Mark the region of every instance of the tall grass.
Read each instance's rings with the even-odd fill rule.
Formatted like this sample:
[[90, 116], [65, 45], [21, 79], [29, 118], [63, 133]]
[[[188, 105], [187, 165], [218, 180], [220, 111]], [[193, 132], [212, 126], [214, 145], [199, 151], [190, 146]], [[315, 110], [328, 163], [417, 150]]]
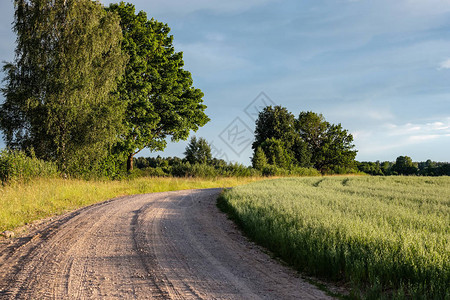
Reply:
[[403, 298], [450, 299], [450, 177], [326, 177], [325, 178], [281, 179], [254, 183], [225, 192], [219, 204], [230, 212], [248, 234], [258, 242], [267, 247], [297, 268], [312, 274], [350, 282], [359, 287], [365, 296]]
[[141, 178], [118, 181], [89, 181], [70, 179], [62, 179], [54, 178], [34, 180], [26, 183], [14, 183], [0, 187], [0, 232], [13, 229], [31, 222], [35, 220], [62, 213], [95, 203], [107, 200], [115, 197], [127, 195], [190, 189], [224, 187], [229, 187], [254, 181], [261, 178], [227, 178], [205, 179], [173, 178]]

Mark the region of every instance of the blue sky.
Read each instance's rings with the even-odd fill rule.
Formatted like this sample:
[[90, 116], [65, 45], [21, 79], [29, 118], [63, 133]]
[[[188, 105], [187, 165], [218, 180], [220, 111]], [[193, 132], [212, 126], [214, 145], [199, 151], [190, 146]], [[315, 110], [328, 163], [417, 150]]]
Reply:
[[[246, 1], [228, 0], [160, 1], [134, 0], [137, 9], [146, 11], [148, 16], [169, 24], [172, 29], [176, 50], [184, 53], [185, 68], [193, 74], [194, 84], [206, 94], [204, 98], [211, 121], [194, 135], [205, 137], [213, 145], [214, 155], [249, 165], [251, 132], [254, 128], [253, 112], [265, 102], [283, 105], [296, 115], [303, 111], [311, 110], [323, 114], [328, 121], [341, 124], [354, 135], [359, 160], [393, 160], [400, 155], [409, 155], [416, 161], [430, 160], [450, 161], [450, 54], [450, 0], [295, 0], [291, 1], [251, 0]], [[13, 57], [15, 35], [11, 31], [13, 5], [11, 0], [2, 0], [0, 4], [0, 59], [10, 61]], [[144, 150], [141, 155], [183, 156], [186, 141], [169, 145], [164, 153], [152, 153]], [[115, 2], [103, 0], [104, 5]]]

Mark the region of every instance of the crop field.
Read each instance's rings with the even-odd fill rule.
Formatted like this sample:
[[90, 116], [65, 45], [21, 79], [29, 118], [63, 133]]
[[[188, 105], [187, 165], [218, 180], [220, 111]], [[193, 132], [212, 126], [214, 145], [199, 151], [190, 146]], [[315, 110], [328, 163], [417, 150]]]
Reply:
[[266, 247], [296, 268], [309, 274], [352, 284], [354, 293], [371, 298], [401, 298], [450, 299], [450, 177], [325, 177], [320, 178], [300, 178], [278, 179], [252, 183], [226, 191], [219, 201], [219, 206], [230, 213], [247, 234], [257, 242]]

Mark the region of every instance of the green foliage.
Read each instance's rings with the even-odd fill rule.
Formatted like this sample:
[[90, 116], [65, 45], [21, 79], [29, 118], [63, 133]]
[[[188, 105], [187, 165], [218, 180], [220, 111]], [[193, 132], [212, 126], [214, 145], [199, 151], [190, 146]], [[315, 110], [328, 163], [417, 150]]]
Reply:
[[263, 176], [268, 176], [266, 177], [275, 176], [320, 176], [321, 174], [320, 172], [313, 168], [307, 168], [296, 166], [292, 166], [288, 169], [278, 167], [274, 165], [269, 165], [264, 166], [261, 171]]
[[382, 172], [381, 166], [379, 162], [357, 162], [357, 166], [358, 170], [367, 174], [374, 175], [384, 175], [383, 170]]
[[203, 138], [197, 139], [194, 135], [185, 149], [184, 156], [185, 154], [185, 160], [192, 164], [205, 164], [211, 161], [212, 157], [211, 148], [207, 141]]
[[291, 152], [293, 153], [295, 160], [297, 166], [308, 168], [313, 166], [311, 161], [312, 157], [312, 153], [310, 152], [308, 148], [308, 144], [300, 137], [295, 135], [293, 144], [291, 147]]
[[116, 149], [117, 151], [127, 153], [129, 170], [133, 168], [133, 156], [145, 148], [149, 148], [151, 151], [162, 150], [166, 147], [166, 139], [169, 135], [173, 141], [177, 141], [187, 139], [191, 130], [196, 130], [207, 123], [209, 119], [204, 112], [206, 108], [202, 101], [203, 94], [200, 90], [192, 86], [193, 82], [190, 73], [182, 68], [184, 64], [181, 52], [175, 52], [173, 44], [173, 37], [169, 35], [170, 29], [167, 25], [153, 19], [148, 20], [145, 12], [141, 11], [136, 14], [134, 5], [121, 2], [117, 4], [111, 4], [107, 10], [119, 14], [123, 36], [122, 49], [130, 58], [125, 71], [125, 76], [118, 82], [120, 101], [126, 105], [124, 124], [126, 128], [126, 133], [121, 135], [121, 140]]
[[38, 159], [34, 156], [34, 152], [32, 150], [30, 156], [28, 156], [23, 152], [8, 150], [0, 150], [0, 181], [4, 184], [14, 182], [25, 182], [35, 178], [51, 178], [59, 175], [56, 164]]
[[254, 150], [254, 155], [252, 159], [253, 161], [259, 147], [267, 158], [267, 163], [283, 168], [289, 168], [293, 165], [304, 167], [309, 167], [311, 156], [305, 143], [295, 131], [295, 116], [285, 108], [280, 106], [266, 106], [260, 114], [256, 122], [255, 136], [255, 140], [252, 146]]
[[291, 147], [295, 139], [295, 118], [293, 114], [289, 112], [286, 108], [279, 106], [271, 107], [273, 106], [267, 106], [260, 112], [257, 121], [256, 119], [255, 140], [251, 146], [255, 150], [263, 144], [266, 140], [271, 139], [279, 140], [285, 142], [287, 149]]
[[267, 163], [280, 168], [289, 169], [293, 163], [293, 155], [292, 153], [284, 142], [278, 139], [271, 138], [265, 140], [258, 148], [262, 149], [263, 152], [267, 159]]
[[126, 171], [126, 164], [125, 160], [122, 156], [115, 154], [110, 154], [101, 160], [96, 162], [95, 164], [84, 164], [80, 161], [80, 165], [77, 170], [75, 170], [70, 173], [73, 178], [79, 178], [87, 180], [98, 179], [114, 180], [127, 178], [129, 174]]
[[387, 161], [380, 163], [380, 167], [384, 175], [389, 175], [391, 174], [391, 170], [393, 163], [388, 161]]
[[261, 147], [258, 147], [255, 151], [255, 153], [253, 157], [252, 158], [252, 164], [253, 168], [258, 169], [256, 170], [261, 170], [266, 166], [268, 162], [265, 154]]
[[399, 175], [412, 175], [416, 174], [418, 170], [417, 166], [413, 163], [411, 158], [407, 156], [400, 156], [396, 158], [396, 163], [392, 166], [391, 171], [394, 172]]
[[[356, 150], [353, 150], [353, 136], [339, 124], [331, 124], [326, 121], [322, 115], [311, 112], [301, 112], [297, 121], [287, 109], [280, 106], [268, 106], [260, 113], [256, 123], [255, 136], [255, 140], [253, 144], [254, 153], [253, 160], [255, 160], [256, 152], [260, 147], [267, 159], [267, 163], [280, 168], [289, 169], [293, 166], [306, 167], [312, 166], [324, 173], [332, 174], [346, 170], [354, 171], [355, 165]], [[259, 158], [262, 156], [258, 153]]]
[[324, 173], [331, 173], [335, 167], [353, 169], [355, 165], [356, 150], [353, 150], [353, 136], [346, 130], [342, 128], [341, 124], [331, 124], [326, 121], [323, 115], [312, 112], [301, 112], [296, 125], [298, 134], [307, 144], [312, 156], [311, 161], [317, 169]]
[[198, 163], [191, 164], [176, 157], [163, 158], [159, 156], [158, 157], [140, 158], [135, 159], [135, 163], [138, 168], [141, 168], [143, 176], [159, 176], [190, 177], [205, 178], [228, 177], [252, 177], [261, 176], [261, 172], [255, 169], [236, 163], [228, 163], [223, 160], [217, 159], [212, 159], [208, 164]]
[[271, 180], [238, 187], [225, 192], [220, 202], [220, 206], [228, 210], [247, 234], [297, 268], [311, 274], [352, 282], [365, 296], [374, 298], [407, 296], [414, 299], [450, 299], [450, 237], [448, 227], [450, 212], [448, 197], [450, 193], [450, 177], [365, 177], [333, 177]]
[[142, 170], [138, 169], [133, 171], [133, 173], [135, 172], [142, 171], [142, 174], [141, 172], [140, 176], [155, 177], [170, 177], [170, 171], [167, 170], [160, 167], [152, 168], [153, 167], [149, 167]]
[[425, 161], [427, 162], [421, 162], [417, 163], [419, 171], [419, 174], [425, 176], [450, 176], [450, 163], [446, 162], [434, 162], [430, 160]]
[[366, 174], [358, 170], [357, 166], [353, 167], [335, 166], [332, 170], [327, 173], [330, 175], [343, 175], [348, 174], [348, 175], [352, 174], [357, 175], [364, 175]]
[[296, 125], [297, 131], [302, 139], [306, 142], [313, 153], [316, 157], [322, 146], [323, 142], [323, 138], [327, 137], [327, 130], [329, 123], [325, 119], [322, 114], [318, 114], [313, 112], [308, 111], [308, 112], [300, 112]]
[[17, 35], [16, 57], [14, 63], [5, 64], [6, 86], [2, 91], [6, 99], [0, 110], [0, 126], [5, 135], [7, 144], [10, 148], [24, 150], [32, 148], [36, 151], [36, 156], [43, 159], [57, 162], [59, 167], [65, 172], [77, 172], [79, 166], [96, 164], [107, 156], [109, 148], [114, 144], [122, 128], [123, 104], [110, 94], [116, 87], [117, 78], [123, 74], [126, 58], [121, 51], [122, 34], [117, 16], [111, 13], [107, 13], [99, 3], [89, 0], [15, 0], [16, 13], [13, 28]]
[[196, 163], [192, 164], [179, 158], [175, 157], [162, 158], [162, 156], [144, 158], [142, 157], [135, 159], [135, 165], [143, 171], [139, 173], [143, 176], [163, 176], [208, 178], [223, 177], [247, 177], [272, 176], [319, 176], [320, 174], [316, 169], [292, 166], [288, 169], [277, 167], [273, 165], [267, 164], [262, 165], [260, 169], [245, 166], [238, 163], [228, 163], [223, 160], [215, 158], [211, 160], [208, 164], [200, 164]]
[[211, 165], [203, 164], [191, 164], [189, 162], [176, 164], [166, 169], [167, 175], [178, 177], [190, 177], [205, 178], [228, 177], [254, 177], [262, 175], [260, 172], [252, 168], [246, 167], [240, 164]]
[[396, 158], [399, 160], [399, 164], [391, 162], [386, 161], [381, 163], [377, 161], [378, 162], [358, 162], [357, 165], [359, 171], [372, 175], [410, 175], [433, 176], [450, 176], [450, 163], [446, 162], [434, 162], [430, 160], [423, 162], [412, 162], [411, 159], [406, 156]]

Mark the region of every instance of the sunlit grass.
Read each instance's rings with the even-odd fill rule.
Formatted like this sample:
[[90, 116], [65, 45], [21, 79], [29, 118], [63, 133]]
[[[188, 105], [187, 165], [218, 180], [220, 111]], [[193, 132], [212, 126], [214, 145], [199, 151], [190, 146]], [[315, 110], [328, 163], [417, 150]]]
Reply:
[[59, 214], [85, 206], [120, 196], [138, 194], [179, 190], [224, 187], [230, 187], [263, 179], [261, 178], [228, 178], [206, 179], [178, 178], [143, 178], [119, 181], [88, 181], [69, 179], [39, 179], [26, 183], [19, 183], [0, 187], [0, 232], [13, 229], [39, 219]]
[[450, 279], [450, 177], [324, 177], [320, 178], [288, 178], [254, 183], [225, 192], [221, 205], [231, 213], [250, 236], [279, 255], [299, 269], [309, 273], [339, 280], [346, 280], [376, 295], [388, 292], [390, 296], [445, 299], [450, 297], [449, 285]]

